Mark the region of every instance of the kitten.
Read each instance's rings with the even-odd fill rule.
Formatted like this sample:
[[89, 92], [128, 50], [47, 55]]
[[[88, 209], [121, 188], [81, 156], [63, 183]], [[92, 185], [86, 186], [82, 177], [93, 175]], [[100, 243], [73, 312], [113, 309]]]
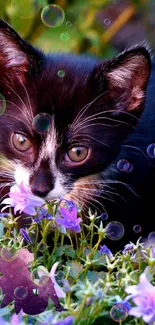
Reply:
[[[140, 235], [145, 236], [155, 229], [155, 223], [153, 219], [155, 187], [155, 175], [154, 160], [149, 157], [146, 152], [147, 146], [155, 141], [154, 86], [155, 73], [152, 74], [148, 88], [148, 94], [145, 106], [146, 89], [151, 69], [151, 61], [149, 51], [143, 46], [137, 46], [122, 53], [108, 61], [101, 61], [87, 57], [61, 53], [45, 54], [25, 41], [4, 21], [0, 19], [0, 93], [4, 96], [7, 105], [6, 110], [0, 117], [0, 147], [1, 159], [0, 170], [1, 198], [9, 191], [9, 187], [15, 183], [19, 184], [22, 180], [29, 185], [34, 194], [47, 200], [51, 200], [60, 197], [68, 198], [79, 204], [86, 214], [88, 206], [100, 214], [106, 211], [109, 217], [108, 221], [119, 221], [125, 226], [125, 237], [113, 244], [119, 248], [130, 240], [136, 240]], [[32, 125], [36, 114], [45, 113], [51, 116], [52, 122], [48, 131], [43, 134], [37, 133]], [[117, 162], [124, 158], [134, 167], [130, 173], [120, 171], [117, 167]], [[141, 226], [141, 233], [135, 234], [132, 227], [137, 224]], [[59, 76], [62, 69], [64, 76]], [[152, 71], [154, 71], [154, 63], [152, 63]]]

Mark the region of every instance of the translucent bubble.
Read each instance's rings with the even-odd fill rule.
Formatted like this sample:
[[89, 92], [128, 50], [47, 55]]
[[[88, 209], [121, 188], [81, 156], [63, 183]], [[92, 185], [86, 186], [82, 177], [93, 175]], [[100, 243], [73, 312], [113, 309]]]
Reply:
[[0, 96], [0, 116], [5, 112], [6, 108], [6, 101], [3, 95], [1, 93]]
[[65, 18], [65, 14], [63, 10], [59, 5], [51, 4], [47, 6], [42, 10], [41, 17], [42, 22], [48, 27], [54, 27], [54, 28], [59, 26], [63, 23]]
[[73, 24], [69, 21], [67, 21], [66, 24], [67, 27], [71, 27], [72, 25]]
[[22, 19], [26, 19], [34, 17], [39, 11], [41, 7], [41, 0], [21, 0], [23, 1], [16, 0], [12, 0], [12, 4], [11, 5], [17, 16], [21, 17]]
[[119, 303], [117, 304], [116, 304], [111, 308], [110, 313], [110, 317], [116, 322], [124, 321], [127, 318], [128, 314], [128, 310], [126, 306], [120, 303], [119, 305]]
[[117, 167], [120, 171], [128, 173], [132, 172], [133, 168], [133, 165], [128, 162], [127, 160], [123, 159], [119, 160], [117, 163]]
[[111, 239], [112, 240], [117, 240], [121, 239], [124, 235], [125, 230], [123, 225], [120, 222], [115, 221], [108, 223], [108, 224], [105, 229], [106, 230], [106, 234], [107, 238]]
[[64, 41], [68, 41], [70, 39], [70, 35], [66, 32], [64, 34], [63, 32], [60, 36], [60, 39]]
[[147, 148], [147, 153], [149, 157], [154, 158], [155, 158], [155, 143], [150, 144]]
[[155, 232], [151, 232], [148, 236], [148, 239], [154, 242], [155, 240]]
[[107, 26], [110, 25], [111, 21], [109, 18], [105, 18], [104, 20], [104, 24]]
[[92, 247], [88, 246], [84, 248], [83, 252], [85, 256], [91, 256], [93, 253], [93, 251]]
[[46, 113], [41, 113], [37, 115], [36, 115], [33, 120], [32, 123], [33, 128], [37, 133], [41, 134], [47, 131], [50, 127], [52, 122], [52, 118], [51, 115], [50, 115]]
[[133, 228], [133, 231], [136, 233], [138, 233], [142, 231], [142, 227], [140, 225], [136, 224]]
[[65, 71], [63, 70], [59, 70], [57, 74], [58, 74], [59, 77], [63, 78], [65, 75]]
[[18, 255], [18, 251], [13, 248], [14, 247], [10, 247], [8, 248], [2, 248], [1, 251], [1, 255], [2, 259], [6, 261], [7, 262], [11, 262], [16, 259]]
[[108, 219], [108, 215], [105, 211], [103, 214], [102, 212], [101, 219], [104, 221]]
[[16, 298], [21, 300], [26, 298], [28, 295], [28, 288], [26, 287], [21, 286], [17, 287], [14, 291], [14, 295]]
[[38, 266], [35, 270], [33, 270], [31, 274], [31, 278], [34, 283], [39, 286], [43, 286], [47, 284], [50, 278], [49, 275], [48, 271], [42, 266]]
[[45, 252], [46, 251], [48, 247], [47, 244], [42, 242], [43, 243], [39, 243], [38, 246], [38, 250], [41, 252]]

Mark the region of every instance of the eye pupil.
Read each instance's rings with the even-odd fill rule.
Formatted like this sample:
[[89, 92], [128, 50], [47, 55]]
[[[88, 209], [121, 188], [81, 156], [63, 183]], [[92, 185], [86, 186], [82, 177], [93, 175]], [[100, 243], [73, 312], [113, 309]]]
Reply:
[[12, 135], [12, 143], [16, 150], [17, 149], [19, 151], [25, 151], [29, 150], [31, 146], [31, 142], [30, 141], [27, 137], [22, 134], [21, 134], [16, 133]]
[[85, 160], [88, 155], [88, 149], [85, 147], [81, 146], [77, 147], [79, 146], [71, 148], [68, 152], [68, 157], [71, 161], [79, 163], [77, 162], [81, 162]]

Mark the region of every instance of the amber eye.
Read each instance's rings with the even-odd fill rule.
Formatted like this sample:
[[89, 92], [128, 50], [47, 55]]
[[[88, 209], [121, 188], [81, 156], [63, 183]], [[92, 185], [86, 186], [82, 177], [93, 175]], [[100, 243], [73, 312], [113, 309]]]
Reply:
[[68, 152], [67, 154], [69, 159], [74, 162], [81, 162], [86, 159], [86, 158], [88, 155], [88, 148], [81, 146], [78, 146], [71, 148]]
[[22, 152], [29, 150], [31, 146], [32, 145], [30, 141], [25, 135], [18, 133], [14, 133], [12, 137], [12, 143], [15, 148], [19, 151], [24, 151]]

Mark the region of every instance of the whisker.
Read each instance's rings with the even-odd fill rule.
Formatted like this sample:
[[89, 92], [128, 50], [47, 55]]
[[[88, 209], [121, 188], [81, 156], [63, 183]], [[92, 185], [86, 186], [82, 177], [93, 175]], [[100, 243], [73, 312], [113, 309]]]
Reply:
[[25, 91], [28, 101], [31, 114], [31, 118], [33, 119], [33, 114], [32, 107], [29, 95], [27, 90], [24, 84], [22, 83], [21, 83]]
[[149, 158], [140, 148], [134, 146], [128, 145], [122, 145], [122, 147], [128, 147], [132, 149], [134, 149], [138, 151], [143, 155], [144, 155], [144, 156], [149, 162], [152, 166], [153, 166], [150, 159]]
[[83, 115], [88, 108], [95, 102], [96, 102], [96, 100], [100, 98], [102, 96], [108, 92], [109, 91], [106, 91], [102, 93], [98, 96], [92, 101], [87, 104], [82, 108], [81, 109], [79, 112], [71, 125], [71, 127], [74, 126]]
[[[107, 144], [89, 135], [85, 134], [85, 136], [84, 134], [85, 138], [89, 138], [94, 140], [99, 143], [109, 148], [110, 146]], [[77, 139], [75, 138], [80, 137], [81, 139], [81, 134], [76, 135], [74, 136], [73, 134], [72, 139]]]

